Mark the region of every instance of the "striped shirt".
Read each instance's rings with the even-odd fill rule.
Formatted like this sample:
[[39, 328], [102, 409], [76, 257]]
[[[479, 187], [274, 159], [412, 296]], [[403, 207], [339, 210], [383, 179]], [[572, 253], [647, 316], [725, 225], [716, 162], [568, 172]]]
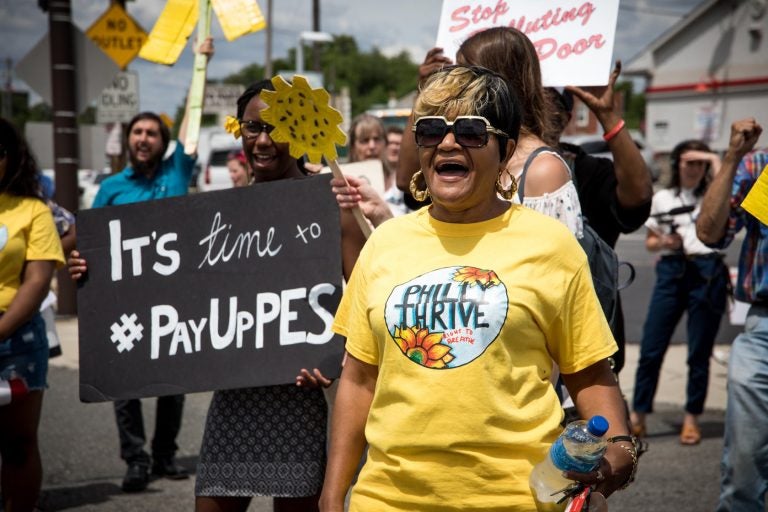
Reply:
[[768, 163], [768, 150], [756, 150], [747, 154], [740, 162], [733, 182], [730, 204], [730, 213], [725, 236], [716, 246], [725, 247], [729, 245], [735, 236], [743, 227], [747, 230], [740, 253], [738, 279], [734, 292], [735, 298], [741, 301], [752, 303], [761, 302], [768, 302], [768, 227], [746, 211], [740, 205]]

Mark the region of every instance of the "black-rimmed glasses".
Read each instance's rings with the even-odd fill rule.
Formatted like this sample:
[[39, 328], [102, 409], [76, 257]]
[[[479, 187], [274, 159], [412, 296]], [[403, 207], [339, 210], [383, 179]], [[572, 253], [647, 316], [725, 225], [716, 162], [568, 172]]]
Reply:
[[245, 138], [253, 138], [258, 137], [261, 132], [269, 134], [273, 131], [275, 127], [267, 123], [265, 123], [258, 121], [253, 120], [249, 121], [240, 121], [240, 126], [241, 132]]
[[485, 117], [479, 116], [457, 116], [452, 123], [442, 116], [424, 116], [417, 119], [412, 128], [418, 147], [434, 147], [440, 144], [449, 131], [453, 133], [456, 141], [460, 145], [467, 148], [475, 148], [484, 147], [488, 142], [488, 133], [492, 133], [509, 138], [507, 134], [493, 127]]

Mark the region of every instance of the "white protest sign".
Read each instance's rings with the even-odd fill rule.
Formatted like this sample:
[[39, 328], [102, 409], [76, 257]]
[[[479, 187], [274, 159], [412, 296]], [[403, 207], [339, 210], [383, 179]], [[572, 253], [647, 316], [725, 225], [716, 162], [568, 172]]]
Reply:
[[111, 85], [105, 88], [99, 96], [97, 102], [96, 120], [98, 124], [107, 123], [117, 123], [128, 122], [138, 113], [139, 109], [138, 74], [133, 71], [124, 71], [118, 73], [115, 77]]
[[[371, 186], [379, 195], [383, 196], [386, 191], [384, 180], [384, 172], [381, 160], [372, 159], [357, 162], [341, 164], [339, 166], [344, 175], [350, 175], [358, 178], [367, 181]], [[331, 167], [323, 167], [321, 173], [331, 173]]]
[[463, 41], [475, 33], [492, 27], [505, 26], [512, 27], [526, 34], [535, 46], [540, 59], [543, 84], [547, 86], [583, 85], [606, 85], [612, 66], [612, 56], [615, 39], [619, 0], [553, 0], [532, 2], [528, 0], [443, 0], [436, 46], [443, 48], [446, 56], [455, 59], [456, 52]]

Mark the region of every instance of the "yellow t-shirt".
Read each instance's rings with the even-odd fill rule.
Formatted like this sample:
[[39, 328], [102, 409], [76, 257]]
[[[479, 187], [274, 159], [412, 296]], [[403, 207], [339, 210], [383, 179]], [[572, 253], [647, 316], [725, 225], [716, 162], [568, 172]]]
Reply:
[[447, 224], [432, 219], [426, 207], [413, 214], [387, 221], [374, 232], [361, 254], [336, 315], [333, 330], [347, 337], [347, 350], [357, 359], [378, 366], [378, 380], [365, 431], [369, 446], [368, 459], [353, 490], [350, 511], [363, 511], [536, 510], [528, 485], [529, 474], [561, 430], [562, 411], [550, 380], [553, 359], [564, 373], [574, 373], [613, 354], [617, 349], [595, 294], [585, 254], [571, 233], [560, 222], [515, 204], [501, 216], [478, 224]]
[[64, 257], [59, 236], [56, 230], [50, 209], [42, 200], [0, 193], [0, 312], [7, 310], [18, 290], [21, 283], [22, 272], [25, 262], [35, 260], [53, 260], [60, 266], [64, 264]]

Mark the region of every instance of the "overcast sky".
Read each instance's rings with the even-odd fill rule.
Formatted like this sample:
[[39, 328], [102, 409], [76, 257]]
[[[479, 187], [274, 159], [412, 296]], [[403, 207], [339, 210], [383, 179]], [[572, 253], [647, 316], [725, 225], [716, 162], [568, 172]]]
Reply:
[[[442, 0], [321, 0], [321, 30], [333, 34], [353, 35], [363, 51], [375, 46], [389, 56], [407, 49], [416, 63], [421, 62], [426, 51], [433, 46], [436, 38]], [[614, 57], [627, 61], [704, 0], [621, 0]], [[47, 15], [38, 8], [36, 0], [0, 0], [0, 56], [3, 60], [2, 83], [4, 87], [7, 80], [6, 60], [10, 58], [15, 63], [25, 56], [46, 33], [48, 26]], [[191, 76], [192, 55], [188, 46], [175, 66], [168, 67], [136, 59], [127, 68], [139, 72], [141, 109], [173, 113], [186, 93]], [[244, 36], [233, 42], [227, 42], [215, 20], [211, 28], [216, 39], [216, 54], [209, 67], [209, 78], [221, 78], [254, 62], [263, 64], [265, 60], [265, 31]], [[296, 46], [299, 32], [312, 29], [311, 0], [273, 0], [273, 58], [285, 57], [289, 48]], [[109, 7], [109, 0], [71, 0], [74, 23], [84, 32]], [[161, 0], [128, 0], [127, 11], [147, 32], [151, 30], [165, 3]], [[29, 90], [29, 85], [15, 78], [13, 84], [15, 89]], [[265, 12], [268, 0], [258, 0], [260, 6]], [[33, 96], [33, 103], [40, 98]]]

